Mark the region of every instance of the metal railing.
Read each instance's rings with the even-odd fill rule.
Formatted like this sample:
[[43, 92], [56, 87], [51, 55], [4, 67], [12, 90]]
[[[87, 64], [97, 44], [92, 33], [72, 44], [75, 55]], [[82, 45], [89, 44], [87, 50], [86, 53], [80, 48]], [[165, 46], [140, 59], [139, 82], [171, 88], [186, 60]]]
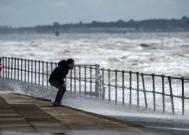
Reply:
[[[32, 83], [38, 85], [40, 85], [46, 87], [51, 87], [48, 81], [50, 75], [54, 68], [57, 67], [58, 63], [54, 62], [49, 62], [33, 60], [23, 59], [18, 58], [2, 57], [2, 62], [3, 68], [2, 77], [5, 78], [12, 79], [28, 83]], [[95, 70], [99, 69], [99, 65], [76, 65], [74, 69], [70, 72], [69, 73], [66, 78], [66, 85], [68, 89], [72, 92], [76, 92], [79, 91], [79, 93], [84, 92], [84, 94], [91, 94], [97, 96], [98, 96], [97, 87], [97, 71]], [[90, 89], [88, 90], [87, 86], [90, 86]]]
[[101, 85], [104, 92], [105, 93], [103, 98], [110, 100], [114, 100], [116, 102], [122, 102], [122, 104], [128, 103], [134, 105], [132, 104], [139, 106], [143, 106], [147, 108], [152, 108], [155, 110], [162, 110], [163, 112], [168, 111], [166, 112], [171, 112], [174, 114], [175, 112], [185, 114], [185, 111], [189, 111], [189, 98], [189, 79], [168, 76], [162, 75], [151, 74], [147, 74], [136, 72], [126, 71], [122, 71], [107, 69], [100, 69], [102, 77], [101, 81], [102, 81]]
[[[116, 103], [120, 102], [124, 105], [125, 104], [129, 104], [138, 106], [142, 106], [146, 108], [152, 108], [155, 110], [161, 110], [164, 112], [181, 113], [183, 116], [189, 109], [189, 79], [183, 78], [173, 77], [162, 75], [150, 74], [138, 73], [140, 72], [123, 71], [107, 69], [102, 68], [98, 65], [76, 65], [74, 69], [70, 71], [66, 79], [66, 85], [67, 89], [71, 92], [87, 95], [94, 96], [100, 98], [104, 100], [114, 101]], [[28, 83], [32, 83], [38, 85], [46, 87], [50, 87], [48, 80], [49, 76], [52, 71], [57, 65], [57, 63], [32, 60], [15, 58], [6, 57], [2, 57], [2, 62], [3, 68], [2, 77], [6, 79], [12, 79]]]

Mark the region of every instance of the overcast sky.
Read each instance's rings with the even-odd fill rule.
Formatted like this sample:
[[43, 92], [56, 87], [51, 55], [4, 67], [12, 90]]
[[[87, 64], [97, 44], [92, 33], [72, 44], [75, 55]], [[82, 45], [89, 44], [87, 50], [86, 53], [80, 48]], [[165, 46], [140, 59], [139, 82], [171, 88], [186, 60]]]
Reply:
[[189, 0], [0, 0], [0, 25], [10, 25], [14, 27], [27, 26], [31, 26], [47, 24], [52, 24], [55, 20], [62, 24], [67, 23], [73, 22], [74, 23], [82, 21], [85, 22], [90, 22], [94, 20], [99, 21], [117, 21], [118, 19], [122, 19], [126, 21], [130, 19], [140, 20], [144, 19], [157, 18], [180, 18], [183, 16], [189, 16]]

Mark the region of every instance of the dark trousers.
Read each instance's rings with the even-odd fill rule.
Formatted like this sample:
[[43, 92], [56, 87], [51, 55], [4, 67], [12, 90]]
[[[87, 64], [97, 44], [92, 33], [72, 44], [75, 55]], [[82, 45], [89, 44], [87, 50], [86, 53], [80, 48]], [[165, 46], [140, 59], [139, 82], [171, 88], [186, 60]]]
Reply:
[[59, 89], [56, 96], [55, 102], [60, 103], [66, 91], [66, 89], [65, 85], [60, 83], [56, 81], [50, 81], [50, 84], [56, 88]]

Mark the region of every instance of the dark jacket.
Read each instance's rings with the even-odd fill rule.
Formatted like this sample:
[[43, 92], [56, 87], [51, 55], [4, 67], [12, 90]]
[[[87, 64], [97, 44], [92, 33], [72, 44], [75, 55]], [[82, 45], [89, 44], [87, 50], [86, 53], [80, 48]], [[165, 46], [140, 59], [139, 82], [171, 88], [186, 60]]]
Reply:
[[63, 60], [58, 63], [58, 67], [55, 68], [51, 74], [49, 78], [49, 81], [57, 81], [62, 84], [64, 83], [64, 82], [63, 78], [64, 80], [69, 71], [69, 68], [68, 68], [65, 60]]

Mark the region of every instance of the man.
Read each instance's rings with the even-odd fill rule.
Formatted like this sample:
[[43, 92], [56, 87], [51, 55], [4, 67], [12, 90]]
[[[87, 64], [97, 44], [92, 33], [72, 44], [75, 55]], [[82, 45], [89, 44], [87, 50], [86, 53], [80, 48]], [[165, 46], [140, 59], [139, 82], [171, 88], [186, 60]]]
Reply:
[[55, 101], [53, 102], [53, 106], [61, 106], [61, 101], [66, 91], [66, 87], [64, 83], [64, 80], [70, 69], [72, 70], [74, 67], [74, 61], [73, 59], [69, 59], [67, 60], [62, 60], [58, 63], [58, 67], [55, 68], [51, 74], [49, 78], [49, 83], [56, 88], [59, 89], [57, 93]]

